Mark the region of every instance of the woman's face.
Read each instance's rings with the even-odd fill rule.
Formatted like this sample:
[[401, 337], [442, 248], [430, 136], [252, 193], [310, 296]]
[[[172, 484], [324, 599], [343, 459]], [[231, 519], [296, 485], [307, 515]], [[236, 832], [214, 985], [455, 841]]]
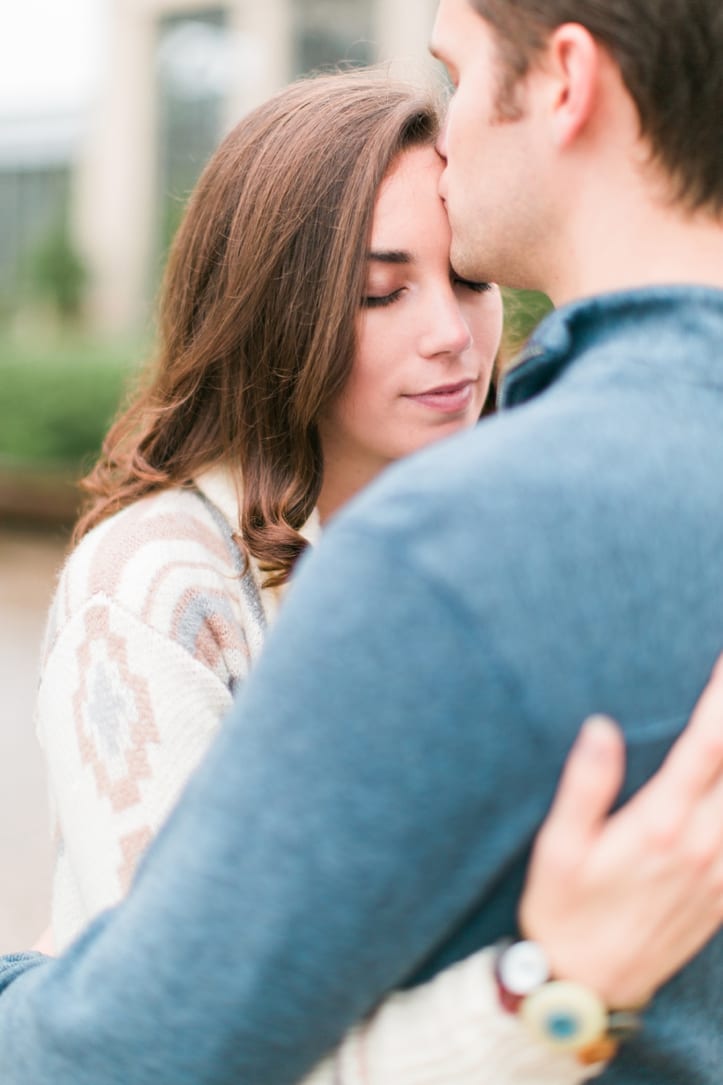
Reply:
[[392, 461], [475, 424], [485, 401], [502, 329], [502, 304], [496, 285], [470, 283], [456, 277], [449, 262], [451, 235], [446, 212], [437, 190], [444, 164], [432, 147], [410, 149], [399, 156], [381, 186], [375, 206], [363, 304], [358, 317], [356, 358], [346, 385], [320, 424], [326, 472], [347, 472], [357, 489]]

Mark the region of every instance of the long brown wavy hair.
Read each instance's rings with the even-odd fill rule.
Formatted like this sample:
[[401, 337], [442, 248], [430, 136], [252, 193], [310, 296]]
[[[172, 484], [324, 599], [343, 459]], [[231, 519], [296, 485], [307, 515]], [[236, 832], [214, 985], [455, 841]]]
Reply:
[[367, 251], [377, 190], [394, 160], [406, 148], [434, 143], [440, 123], [440, 106], [434, 94], [396, 81], [378, 70], [318, 76], [292, 85], [242, 119], [209, 162], [194, 191], [172, 247], [161, 292], [158, 353], [138, 393], [110, 429], [97, 464], [82, 485], [91, 498], [76, 527], [75, 541], [108, 516], [144, 496], [174, 486], [188, 485], [200, 471], [221, 461], [237, 467], [242, 496], [239, 530], [242, 544], [270, 575], [266, 583], [283, 583], [306, 544], [299, 531], [317, 504], [323, 468], [317, 421], [347, 381], [355, 355], [355, 326], [364, 287]]

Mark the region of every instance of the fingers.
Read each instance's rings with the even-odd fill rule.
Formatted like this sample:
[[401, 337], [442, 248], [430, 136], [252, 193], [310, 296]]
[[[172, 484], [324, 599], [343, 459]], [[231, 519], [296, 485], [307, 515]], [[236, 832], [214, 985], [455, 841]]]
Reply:
[[700, 796], [719, 779], [723, 777], [723, 655], [717, 662], [710, 679], [695, 708], [688, 725], [669, 753], [662, 770], [665, 775], [661, 780], [667, 787], [671, 800], [694, 800]]
[[599, 717], [588, 720], [568, 758], [553, 806], [535, 844], [520, 910], [520, 929], [545, 945], [556, 972], [595, 985], [611, 1005], [627, 1005], [649, 996], [718, 930], [723, 920], [723, 664], [718, 664], [685, 732], [677, 741], [663, 767], [615, 815], [609, 812], [623, 780], [625, 751], [621, 733], [613, 722]]
[[597, 830], [609, 811], [622, 786], [625, 767], [625, 751], [623, 738], [617, 725], [606, 716], [592, 716], [585, 722], [567, 759], [553, 804], [547, 818], [546, 827], [548, 834], [556, 831], [563, 832], [567, 838], [587, 839]]
[[723, 784], [723, 656], [716, 663], [709, 681], [695, 707], [688, 724], [671, 749], [661, 768], [627, 804], [630, 809], [644, 817], [650, 827], [652, 844], [664, 849], [673, 848], [686, 831], [686, 827], [695, 816], [703, 799]]

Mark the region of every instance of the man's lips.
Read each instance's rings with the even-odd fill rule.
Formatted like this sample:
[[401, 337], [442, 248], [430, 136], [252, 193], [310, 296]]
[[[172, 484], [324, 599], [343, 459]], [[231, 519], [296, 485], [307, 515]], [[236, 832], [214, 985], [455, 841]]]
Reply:
[[466, 410], [472, 398], [475, 381], [469, 378], [459, 382], [434, 387], [419, 393], [408, 395], [404, 397], [441, 413], [456, 413]]

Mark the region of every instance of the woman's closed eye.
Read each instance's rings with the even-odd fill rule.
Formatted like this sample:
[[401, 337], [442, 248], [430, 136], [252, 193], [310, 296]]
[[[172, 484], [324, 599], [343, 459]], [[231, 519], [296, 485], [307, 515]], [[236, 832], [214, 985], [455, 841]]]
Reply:
[[380, 295], [376, 294], [365, 295], [362, 299], [362, 306], [365, 308], [377, 308], [387, 306], [392, 304], [400, 298], [405, 289], [401, 287], [389, 293]]
[[491, 290], [494, 284], [488, 282], [479, 282], [468, 280], [453, 274], [451, 279], [453, 286], [458, 286], [479, 294], [485, 293]]

